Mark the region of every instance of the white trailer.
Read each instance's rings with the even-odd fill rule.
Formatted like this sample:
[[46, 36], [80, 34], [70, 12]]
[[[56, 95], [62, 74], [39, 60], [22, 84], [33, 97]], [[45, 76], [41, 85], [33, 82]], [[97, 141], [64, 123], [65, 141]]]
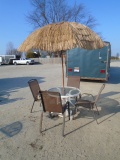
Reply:
[[2, 63], [2, 57], [0, 57], [0, 66]]
[[13, 60], [16, 59], [16, 55], [0, 55], [0, 65], [5, 64], [13, 64]]

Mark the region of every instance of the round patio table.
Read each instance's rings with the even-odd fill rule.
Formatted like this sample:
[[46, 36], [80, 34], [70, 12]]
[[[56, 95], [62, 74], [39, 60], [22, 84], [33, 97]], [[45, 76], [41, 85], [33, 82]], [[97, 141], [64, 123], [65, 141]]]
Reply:
[[61, 99], [65, 99], [69, 100], [70, 98], [79, 96], [80, 94], [81, 93], [79, 89], [74, 87], [70, 87], [66, 86], [67, 87], [62, 88], [64, 87], [54, 87], [49, 89], [48, 91], [57, 92], [59, 92], [61, 96]]
[[[81, 93], [79, 89], [74, 87], [70, 87], [66, 86], [67, 87], [62, 88], [64, 87], [54, 87], [49, 89], [48, 91], [57, 92], [59, 92], [61, 96], [62, 102], [63, 103], [64, 103], [68, 101], [70, 102], [70, 104], [74, 107], [74, 111], [76, 108], [73, 102], [73, 98], [74, 98], [78, 97]], [[72, 117], [73, 113], [71, 109], [70, 118], [71, 119], [73, 119], [73, 115]], [[62, 117], [62, 114], [59, 114], [60, 117]], [[66, 114], [67, 115], [68, 115], [67, 111]]]

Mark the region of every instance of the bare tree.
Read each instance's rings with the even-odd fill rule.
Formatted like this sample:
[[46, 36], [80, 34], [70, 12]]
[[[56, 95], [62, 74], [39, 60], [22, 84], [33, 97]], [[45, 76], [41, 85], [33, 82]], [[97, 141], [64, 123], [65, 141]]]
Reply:
[[15, 55], [19, 57], [20, 57], [21, 53], [22, 52], [18, 52], [16, 48], [15, 50], [13, 43], [11, 42], [10, 41], [7, 45], [6, 54], [9, 55]]
[[13, 54], [14, 46], [12, 42], [9, 42], [7, 45], [6, 54], [8, 55], [12, 55]]
[[78, 4], [78, 6], [75, 2], [74, 5], [71, 7], [67, 5], [67, 0], [30, 0], [31, 3], [33, 7], [33, 12], [28, 13], [27, 17], [27, 21], [32, 25], [33, 25], [34, 29], [52, 23], [66, 21], [72, 21], [87, 25], [89, 27], [93, 29], [97, 24], [95, 19], [91, 14], [87, 12], [85, 6], [82, 4]]
[[119, 53], [116, 53], [116, 58], [120, 59], [119, 58]]

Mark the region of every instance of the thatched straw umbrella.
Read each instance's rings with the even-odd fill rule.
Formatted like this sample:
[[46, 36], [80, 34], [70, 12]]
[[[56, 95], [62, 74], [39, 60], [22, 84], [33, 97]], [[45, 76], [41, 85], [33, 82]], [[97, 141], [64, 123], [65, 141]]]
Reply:
[[[38, 29], [29, 35], [27, 38], [21, 45], [18, 49], [18, 51], [26, 52], [30, 50], [31, 49], [39, 49], [52, 52], [67, 50], [78, 47], [81, 48], [90, 50], [93, 49], [98, 49], [104, 47], [105, 44], [97, 34], [84, 25], [73, 22], [63, 22], [59, 23], [56, 23], [47, 25], [39, 29]], [[64, 70], [62, 69], [63, 71], [63, 87], [64, 85]], [[63, 68], [63, 62], [62, 64], [62, 68]]]

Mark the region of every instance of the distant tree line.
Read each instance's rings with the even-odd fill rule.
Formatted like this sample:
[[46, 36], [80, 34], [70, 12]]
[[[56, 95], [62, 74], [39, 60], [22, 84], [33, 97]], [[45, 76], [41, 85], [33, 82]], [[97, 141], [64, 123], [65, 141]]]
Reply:
[[[6, 55], [16, 55], [17, 60], [18, 59], [21, 58], [22, 52], [17, 51], [16, 47], [15, 49], [13, 44], [14, 43], [10, 42], [7, 44]], [[26, 53], [26, 58], [36, 58], [40, 57], [40, 52], [38, 51], [31, 51], [33, 50], [29, 51]]]
[[111, 59], [116, 60], [120, 59], [120, 57], [115, 56], [111, 56]]

